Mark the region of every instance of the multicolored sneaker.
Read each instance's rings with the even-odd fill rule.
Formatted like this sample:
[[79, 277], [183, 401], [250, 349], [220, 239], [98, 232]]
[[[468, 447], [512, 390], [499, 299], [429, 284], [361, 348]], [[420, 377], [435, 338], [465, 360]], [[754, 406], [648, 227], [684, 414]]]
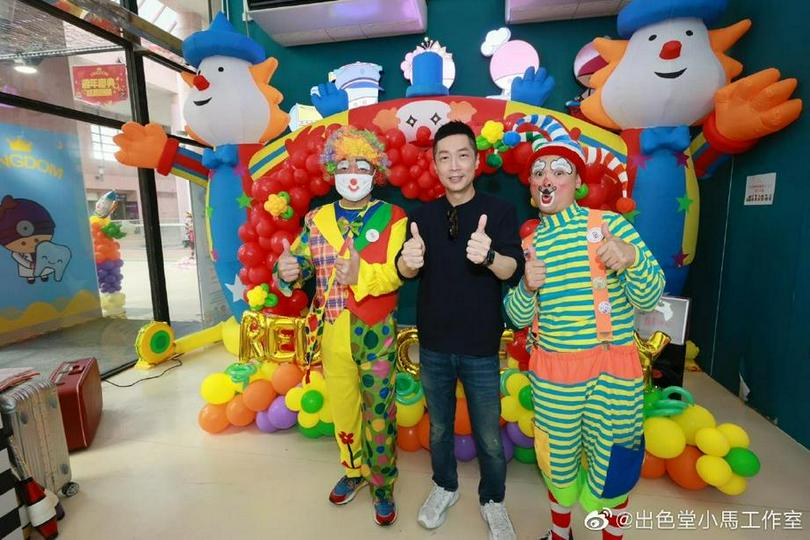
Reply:
[[374, 502], [375, 516], [375, 522], [381, 526], [390, 526], [396, 521], [397, 517], [396, 505], [393, 498], [375, 498]]
[[355, 477], [351, 478], [344, 475], [337, 483], [330, 493], [329, 498], [330, 502], [336, 505], [342, 505], [351, 501], [355, 496], [359, 490], [367, 484], [365, 479], [361, 477]]

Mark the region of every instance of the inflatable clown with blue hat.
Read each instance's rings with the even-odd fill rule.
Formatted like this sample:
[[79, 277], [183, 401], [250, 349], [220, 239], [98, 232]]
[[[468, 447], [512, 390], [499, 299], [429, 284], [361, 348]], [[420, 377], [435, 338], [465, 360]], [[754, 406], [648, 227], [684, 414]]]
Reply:
[[533, 152], [528, 161], [530, 191], [543, 219], [522, 243], [527, 257], [523, 279], [505, 295], [504, 304], [507, 315], [518, 328], [531, 328], [527, 341], [531, 354], [528, 373], [531, 382], [535, 450], [551, 503], [553, 527], [547, 538], [569, 540], [572, 507], [578, 502], [587, 513], [612, 509], [602, 537], [611, 540], [621, 537], [622, 531], [612, 512], [627, 507], [629, 492], [639, 480], [644, 453], [643, 418], [643, 376], [634, 339], [634, 310], [650, 311], [655, 308], [664, 290], [664, 275], [658, 263], [630, 222], [617, 213], [580, 207], [575, 200], [586, 170], [586, 154], [566, 128], [551, 117], [535, 120], [540, 133], [532, 139]]
[[[665, 270], [668, 293], [681, 293], [696, 248], [699, 217], [699, 192], [697, 180], [711, 175], [728, 156], [748, 150], [761, 138], [785, 128], [799, 116], [802, 106], [800, 99], [789, 99], [798, 84], [795, 79], [781, 79], [777, 69], [768, 69], [731, 83], [742, 71], [742, 65], [724, 53], [751, 27], [751, 21], [744, 20], [725, 28], [708, 30], [725, 12], [727, 0], [634, 0], [618, 13], [618, 30], [621, 40], [597, 38], [593, 45], [608, 64], [593, 75], [589, 84], [595, 91], [581, 103], [581, 111], [588, 120], [604, 128], [619, 131], [627, 147], [627, 169], [636, 206], [623, 208]], [[692, 127], [702, 128], [696, 137], [692, 133]]]
[[247, 166], [251, 158], [257, 151], [287, 128], [290, 117], [278, 107], [283, 95], [268, 83], [278, 66], [276, 58], [267, 58], [261, 45], [234, 30], [223, 13], [219, 13], [207, 30], [194, 33], [182, 43], [185, 61], [197, 69], [196, 74], [182, 73], [183, 79], [191, 88], [184, 106], [187, 133], [195, 140], [209, 147], [202, 154], [180, 147], [177, 139], [169, 138], [158, 124], [141, 125], [133, 122], [126, 123], [114, 140], [120, 148], [115, 157], [121, 164], [154, 169], [162, 175], [174, 174], [207, 188], [207, 226], [212, 257], [217, 274], [232, 312], [238, 320], [248, 305], [243, 298], [243, 287], [238, 274], [241, 267], [237, 254], [241, 242], [238, 234], [239, 226], [245, 222], [250, 205], [249, 188], [251, 181]]

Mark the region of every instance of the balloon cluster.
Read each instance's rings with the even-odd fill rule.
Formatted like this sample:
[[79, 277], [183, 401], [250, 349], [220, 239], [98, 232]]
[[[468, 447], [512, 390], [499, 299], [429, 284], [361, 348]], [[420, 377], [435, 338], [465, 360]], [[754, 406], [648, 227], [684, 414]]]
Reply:
[[386, 149], [386, 154], [391, 164], [388, 181], [391, 185], [399, 187], [404, 197], [425, 202], [441, 197], [444, 193], [444, 188], [439, 181], [430, 149], [432, 143], [430, 129], [423, 125], [417, 132], [417, 137], [414, 143], [407, 142], [404, 133], [398, 129], [392, 129], [384, 133], [383, 139]]
[[310, 372], [310, 381], [290, 389], [285, 396], [285, 403], [288, 409], [297, 413], [297, 421], [300, 432], [308, 438], [317, 438], [323, 436], [333, 436], [335, 431], [331, 411], [328, 400], [325, 381], [322, 374], [318, 372]]
[[291, 428], [297, 423], [297, 413], [289, 409], [285, 403], [285, 395], [300, 383], [304, 373], [295, 365], [290, 363], [278, 364], [271, 362], [265, 362], [260, 364], [233, 363], [223, 372], [210, 374], [203, 381], [200, 388], [200, 394], [207, 403], [198, 414], [198, 423], [203, 430], [213, 434], [222, 432], [230, 426], [245, 427], [255, 422], [258, 429], [263, 432], [272, 432]]
[[108, 217], [90, 216], [91, 232], [94, 248], [94, 257], [96, 265], [99, 289], [102, 294], [101, 300], [102, 306], [108, 314], [114, 314], [123, 310], [125, 299], [121, 289], [123, 260], [121, 259], [119, 239], [123, 238], [126, 234], [122, 231], [119, 224], [112, 222]]
[[[646, 451], [641, 475], [646, 478], [658, 478], [666, 475], [681, 487], [691, 490], [698, 490], [710, 485], [727, 495], [739, 495], [747, 489], [747, 479], [759, 473], [760, 463], [758, 457], [749, 448], [750, 438], [742, 427], [731, 423], [717, 424], [711, 412], [699, 405], [695, 405], [690, 395], [683, 389], [670, 388], [665, 390], [653, 389], [645, 394], [645, 412], [644, 431], [646, 442]], [[686, 401], [673, 400], [668, 397], [676, 389]]]

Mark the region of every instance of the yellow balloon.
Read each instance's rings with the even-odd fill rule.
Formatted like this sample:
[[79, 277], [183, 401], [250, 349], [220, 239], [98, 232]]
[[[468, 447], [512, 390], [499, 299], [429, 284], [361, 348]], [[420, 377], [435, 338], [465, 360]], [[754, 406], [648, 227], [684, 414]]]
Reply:
[[750, 440], [749, 436], [745, 430], [737, 424], [729, 423], [724, 423], [717, 426], [717, 429], [724, 434], [732, 448], [738, 447], [743, 448], [748, 448], [750, 444]]
[[534, 436], [534, 431], [533, 414], [526, 414], [519, 417], [518, 421], [518, 425], [521, 432], [528, 437], [533, 438]]
[[696, 470], [701, 479], [708, 484], [716, 487], [727, 484], [732, 478], [733, 473], [730, 466], [723, 458], [715, 456], [704, 455], [699, 458], [696, 463]]
[[735, 496], [743, 493], [747, 488], [747, 482], [746, 478], [740, 476], [732, 473], [732, 478], [727, 483], [717, 487], [718, 490], [727, 495]]
[[301, 408], [301, 399], [304, 392], [304, 388], [296, 386], [290, 389], [285, 396], [285, 406], [292, 411], [299, 411]]
[[304, 411], [298, 412], [298, 423], [301, 427], [308, 428], [313, 428], [318, 424], [319, 420], [319, 413], [308, 413]]
[[513, 357], [509, 356], [507, 360], [507, 366], [508, 368], [519, 369], [519, 361]]
[[702, 428], [695, 433], [695, 441], [698, 448], [705, 454], [718, 457], [723, 457], [728, 453], [731, 447], [728, 440], [722, 432], [716, 428]]
[[506, 390], [510, 396], [518, 396], [522, 388], [529, 385], [529, 379], [525, 374], [521, 373], [517, 373], [510, 375], [506, 382]]
[[404, 427], [412, 427], [418, 424], [424, 414], [424, 404], [420, 401], [410, 405], [397, 404], [397, 425]]
[[265, 361], [267, 362], [262, 362], [257, 373], [260, 374], [263, 379], [270, 381], [279, 364], [271, 361]]
[[230, 377], [224, 373], [215, 373], [207, 376], [203, 381], [200, 388], [200, 394], [205, 401], [211, 404], [223, 404], [229, 402], [234, 396], [236, 391]]
[[695, 445], [695, 434], [700, 429], [708, 427], [716, 428], [716, 422], [711, 412], [699, 405], [691, 405], [681, 413], [670, 418], [681, 427], [686, 438], [686, 442], [691, 445]]
[[520, 408], [519, 401], [515, 395], [501, 397], [501, 416], [508, 422], [517, 422], [519, 418], [519, 414]]
[[240, 334], [240, 325], [233, 316], [226, 321], [224, 323], [222, 327], [222, 337], [224, 346], [229, 353], [235, 356], [239, 356]]
[[662, 417], [652, 417], [644, 421], [644, 433], [646, 441], [646, 450], [651, 454], [662, 459], [670, 459], [676, 457], [682, 453], [686, 445], [686, 439], [682, 430], [676, 423], [668, 418]]

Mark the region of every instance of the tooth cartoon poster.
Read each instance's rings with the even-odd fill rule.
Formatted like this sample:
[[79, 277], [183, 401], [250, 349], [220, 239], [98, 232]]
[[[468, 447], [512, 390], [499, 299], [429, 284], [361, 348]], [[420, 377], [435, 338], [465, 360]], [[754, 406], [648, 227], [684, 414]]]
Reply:
[[0, 125], [0, 278], [12, 293], [0, 296], [0, 344], [70, 325], [100, 316], [92, 247], [87, 224], [87, 212], [77, 137], [73, 135], [41, 131], [13, 125]]

